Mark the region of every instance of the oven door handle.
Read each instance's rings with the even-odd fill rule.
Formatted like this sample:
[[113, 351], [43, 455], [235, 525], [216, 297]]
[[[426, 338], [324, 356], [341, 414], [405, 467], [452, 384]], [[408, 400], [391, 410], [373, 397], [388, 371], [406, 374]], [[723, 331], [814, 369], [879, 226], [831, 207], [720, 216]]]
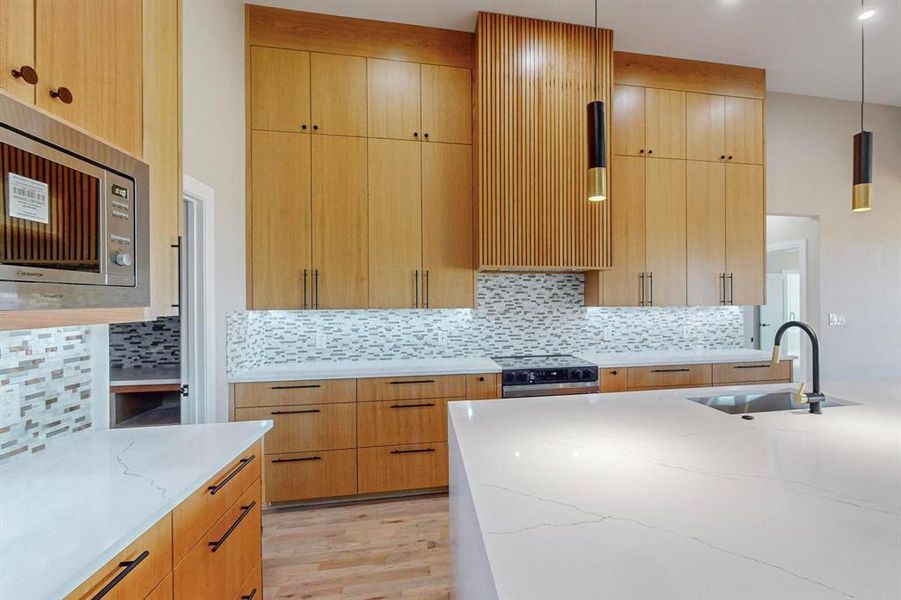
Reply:
[[599, 393], [599, 383], [597, 379], [592, 381], [586, 381], [566, 383], [551, 383], [527, 385], [506, 385], [502, 387], [502, 397], [507, 398], [580, 394]]

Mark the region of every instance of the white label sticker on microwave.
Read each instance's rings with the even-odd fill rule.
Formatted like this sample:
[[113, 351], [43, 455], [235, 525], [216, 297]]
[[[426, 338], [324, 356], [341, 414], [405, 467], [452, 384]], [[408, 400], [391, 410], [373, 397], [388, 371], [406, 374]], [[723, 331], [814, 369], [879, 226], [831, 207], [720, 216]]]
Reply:
[[49, 188], [48, 184], [10, 172], [8, 176], [8, 216], [46, 224], [49, 224]]

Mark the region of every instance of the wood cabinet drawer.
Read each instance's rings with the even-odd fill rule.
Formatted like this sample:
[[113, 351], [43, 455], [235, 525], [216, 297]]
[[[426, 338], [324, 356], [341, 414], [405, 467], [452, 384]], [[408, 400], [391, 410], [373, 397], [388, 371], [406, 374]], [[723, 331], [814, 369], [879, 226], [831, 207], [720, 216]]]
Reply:
[[173, 577], [171, 571], [163, 581], [159, 583], [155, 589], [144, 599], [146, 600], [172, 600], [174, 591], [173, 588]]
[[461, 398], [465, 396], [466, 390], [466, 381], [464, 375], [447, 375], [439, 376], [394, 377], [358, 379], [358, 401], [368, 401], [437, 398]]
[[690, 365], [672, 365], [662, 366], [632, 367], [628, 368], [628, 386], [629, 390], [638, 389], [655, 389], [704, 386], [711, 384], [711, 364], [692, 364]]
[[314, 404], [341, 403], [356, 401], [356, 380], [352, 379], [335, 380], [295, 381], [235, 384], [235, 407], [240, 408], [270, 406], [284, 406]]
[[605, 368], [600, 370], [600, 392], [622, 392], [628, 390], [628, 369], [619, 367], [621, 368]]
[[209, 598], [230, 598], [235, 596], [253, 569], [261, 560], [261, 483], [257, 479], [227, 510], [191, 549], [174, 570], [174, 596], [180, 599]]
[[486, 374], [466, 375], [466, 394], [465, 396], [467, 400], [493, 399], [498, 399], [502, 397], [501, 384], [501, 377], [499, 373], [490, 373]]
[[265, 480], [265, 496], [267, 502], [280, 502], [353, 495], [357, 493], [357, 453], [355, 449], [329, 451], [266, 455]]
[[252, 571], [240, 588], [237, 595], [233, 596], [233, 600], [262, 600], [263, 596], [262, 591], [262, 571], [260, 562]]
[[712, 377], [714, 385], [756, 382], [787, 382], [791, 380], [792, 374], [792, 360], [784, 360], [775, 365], [768, 361], [755, 362], [712, 364]]
[[172, 533], [173, 563], [177, 564], [209, 529], [237, 500], [253, 482], [260, 478], [262, 458], [262, 443], [258, 441], [193, 493], [172, 511]]
[[302, 451], [352, 448], [356, 447], [356, 403], [325, 405], [236, 409], [235, 416], [237, 421], [269, 419], [273, 420], [273, 427], [265, 436], [265, 449], [267, 454]]
[[362, 447], [425, 442], [447, 441], [447, 399], [424, 399], [422, 400], [397, 400], [382, 402], [366, 402], [357, 405], [358, 423], [359, 430], [358, 445]]
[[107, 587], [109, 591], [103, 596], [105, 600], [128, 599], [143, 599], [152, 593], [172, 570], [172, 515], [168, 514], [117, 555], [75, 590], [67, 596], [67, 600], [93, 598]]
[[368, 448], [360, 448], [358, 452], [359, 470], [359, 494], [443, 487], [448, 485], [447, 463], [447, 443], [422, 444]]

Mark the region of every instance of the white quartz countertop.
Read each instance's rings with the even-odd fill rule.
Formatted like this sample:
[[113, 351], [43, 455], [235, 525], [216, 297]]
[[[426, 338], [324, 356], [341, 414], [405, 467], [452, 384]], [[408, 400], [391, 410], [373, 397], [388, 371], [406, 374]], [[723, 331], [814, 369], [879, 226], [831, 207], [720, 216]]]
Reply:
[[[859, 405], [824, 407], [820, 416], [802, 410], [758, 413], [752, 421], [685, 400], [689, 397], [725, 394], [729, 388], [653, 391], [595, 395], [450, 403], [451, 535], [456, 561], [455, 588], [459, 599], [699, 599], [901, 598], [901, 380], [823, 384], [824, 393]], [[744, 387], [767, 390], [790, 389], [783, 384]]]
[[665, 351], [621, 352], [617, 353], [578, 353], [577, 356], [602, 368], [659, 365], [693, 364], [739, 362], [767, 361], [771, 360], [771, 352], [761, 350], [740, 348], [727, 350]]
[[61, 440], [34, 456], [0, 464], [0, 599], [61, 599], [224, 467], [271, 428], [271, 421], [248, 422], [89, 431]]
[[229, 377], [229, 383], [268, 381], [370, 378], [372, 377], [467, 374], [500, 372], [501, 368], [489, 358], [440, 358], [436, 359], [358, 360], [321, 361], [267, 367], [240, 372]]

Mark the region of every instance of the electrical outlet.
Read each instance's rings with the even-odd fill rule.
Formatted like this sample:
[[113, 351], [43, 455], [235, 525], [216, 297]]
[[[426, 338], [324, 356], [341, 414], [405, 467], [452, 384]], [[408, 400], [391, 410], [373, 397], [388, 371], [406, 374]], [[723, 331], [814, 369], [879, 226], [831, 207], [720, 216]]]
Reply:
[[21, 410], [18, 389], [18, 385], [8, 385], [0, 388], [0, 427], [8, 427], [17, 424], [21, 418]]
[[317, 332], [315, 335], [315, 343], [316, 349], [325, 349], [327, 346], [327, 336], [321, 332]]

